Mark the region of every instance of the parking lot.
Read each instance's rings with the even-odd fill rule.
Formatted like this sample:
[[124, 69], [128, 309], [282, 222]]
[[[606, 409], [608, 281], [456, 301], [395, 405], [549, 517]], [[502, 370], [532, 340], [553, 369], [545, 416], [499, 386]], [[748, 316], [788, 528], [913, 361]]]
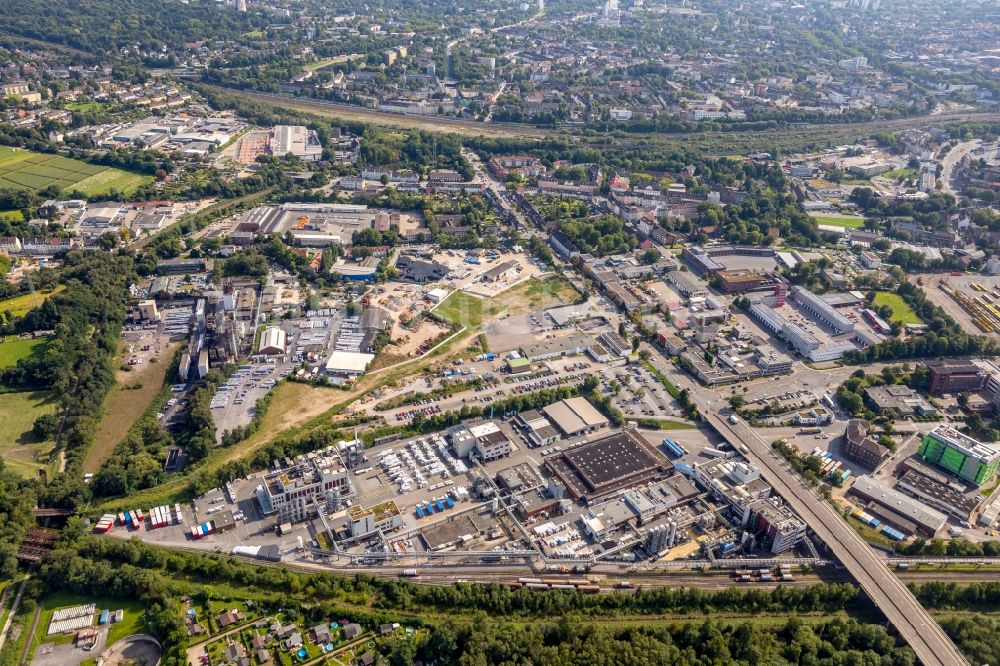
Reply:
[[[367, 409], [369, 413], [380, 415], [393, 424], [408, 422], [418, 413], [429, 415], [461, 409], [462, 405], [488, 404], [500, 399], [534, 391], [582, 382], [586, 376], [606, 366], [577, 358], [553, 359], [539, 365], [539, 371], [515, 375], [501, 373], [502, 365], [499, 360], [465, 363], [460, 369], [467, 374], [454, 375], [449, 378], [436, 378], [430, 381], [423, 379], [414, 380], [398, 391], [390, 392], [375, 399], [377, 404]], [[449, 382], [460, 381], [467, 382], [479, 378], [479, 386], [454, 393], [448, 396], [428, 397], [415, 404], [381, 409], [376, 408], [378, 404], [395, 396], [440, 388]]]
[[621, 388], [613, 403], [628, 418], [640, 419], [644, 417], [655, 418], [670, 416], [681, 416], [680, 407], [656, 376], [640, 365], [630, 365], [625, 367], [607, 368], [601, 371], [602, 391], [606, 393], [612, 390], [611, 382], [617, 382]]
[[264, 362], [243, 365], [227, 381], [220, 385], [212, 400], [211, 405], [219, 439], [225, 431], [249, 424], [256, 413], [256, 403], [268, 393], [280, 380], [293, 372], [294, 368], [292, 362], [282, 361], [271, 363]]

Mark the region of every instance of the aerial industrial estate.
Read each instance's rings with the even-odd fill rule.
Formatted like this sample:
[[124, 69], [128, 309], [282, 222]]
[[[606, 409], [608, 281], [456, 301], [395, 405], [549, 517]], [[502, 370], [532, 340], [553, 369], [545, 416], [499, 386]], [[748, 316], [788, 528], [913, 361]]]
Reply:
[[170, 665], [772, 663], [991, 664], [1000, 659], [1000, 277], [1000, 74], [997, 9], [985, 1], [824, 0], [816, 3], [691, 1], [363, 2], [359, 1], [0, 1], [0, 632], [0, 662], [26, 664]]

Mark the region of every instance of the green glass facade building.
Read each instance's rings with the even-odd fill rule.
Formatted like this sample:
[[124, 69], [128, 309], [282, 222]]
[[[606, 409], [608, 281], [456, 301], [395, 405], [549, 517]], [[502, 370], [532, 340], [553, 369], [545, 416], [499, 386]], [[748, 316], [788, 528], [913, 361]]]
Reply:
[[918, 449], [918, 456], [924, 460], [934, 464], [977, 486], [987, 484], [995, 477], [1000, 466], [1000, 451], [990, 445], [982, 443], [948, 426], [939, 426], [924, 436]]

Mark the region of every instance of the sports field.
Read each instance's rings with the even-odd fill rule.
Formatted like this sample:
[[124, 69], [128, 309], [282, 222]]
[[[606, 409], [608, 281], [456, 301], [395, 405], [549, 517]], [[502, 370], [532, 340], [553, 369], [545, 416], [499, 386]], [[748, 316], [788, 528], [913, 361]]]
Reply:
[[87, 196], [96, 196], [115, 190], [128, 194], [135, 191], [141, 184], [151, 181], [151, 177], [87, 163], [58, 155], [52, 155], [0, 147], [0, 189], [10, 189], [39, 191], [54, 185], [65, 192], [81, 192]]
[[893, 311], [892, 321], [904, 324], [920, 324], [924, 322], [903, 299], [897, 294], [889, 292], [877, 292], [874, 299], [874, 304], [879, 305], [888, 305]]
[[56, 403], [48, 392], [15, 392], [0, 394], [0, 454], [8, 468], [27, 478], [34, 478], [38, 469], [47, 466], [53, 445], [51, 441], [39, 442], [32, 432], [34, 421], [39, 415], [55, 413]]
[[9, 336], [4, 339], [0, 339], [0, 369], [15, 365], [17, 361], [28, 356], [33, 353], [36, 348], [41, 352], [41, 347], [47, 340], [47, 338], [21, 339], [15, 336]]
[[819, 224], [824, 225], [837, 226], [854, 229], [862, 228], [864, 225], [864, 218], [856, 216], [838, 215], [834, 214], [822, 215], [811, 214], [811, 217]]

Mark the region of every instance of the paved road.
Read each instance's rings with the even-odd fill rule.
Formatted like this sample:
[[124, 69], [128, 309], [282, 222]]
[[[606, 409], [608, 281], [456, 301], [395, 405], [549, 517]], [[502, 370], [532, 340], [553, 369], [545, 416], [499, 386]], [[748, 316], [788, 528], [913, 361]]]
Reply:
[[2, 649], [5, 643], [14, 618], [18, 610], [21, 599], [27, 583], [31, 577], [31, 573], [28, 573], [23, 580], [22, 580], [6, 620], [0, 633], [0, 649]]
[[750, 452], [749, 456], [760, 468], [763, 476], [797, 513], [828, 546], [911, 647], [923, 666], [954, 666], [968, 663], [940, 626], [920, 604], [903, 583], [888, 569], [874, 552], [831, 506], [789, 476], [772, 453], [769, 445], [741, 421], [734, 425], [717, 413], [706, 410], [702, 412], [712, 426], [733, 443], [746, 445]]
[[941, 161], [942, 165], [941, 174], [942, 189], [946, 192], [958, 196], [954, 185], [956, 185], [954, 169], [963, 158], [981, 145], [981, 141], [979, 139], [960, 143], [949, 151]]

